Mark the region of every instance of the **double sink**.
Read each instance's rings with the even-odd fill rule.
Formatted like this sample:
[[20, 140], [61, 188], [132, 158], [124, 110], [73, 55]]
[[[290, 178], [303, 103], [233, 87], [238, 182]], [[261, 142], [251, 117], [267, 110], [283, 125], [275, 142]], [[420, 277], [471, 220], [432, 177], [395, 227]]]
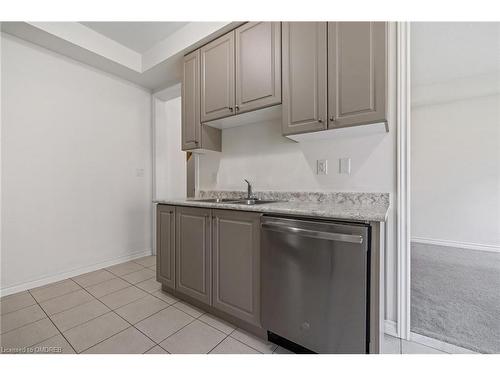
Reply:
[[193, 201], [197, 202], [218, 203], [236, 204], [249, 205], [257, 205], [271, 203], [280, 202], [277, 200], [271, 200], [249, 199], [241, 199], [219, 198], [212, 198], [210, 199], [194, 199]]

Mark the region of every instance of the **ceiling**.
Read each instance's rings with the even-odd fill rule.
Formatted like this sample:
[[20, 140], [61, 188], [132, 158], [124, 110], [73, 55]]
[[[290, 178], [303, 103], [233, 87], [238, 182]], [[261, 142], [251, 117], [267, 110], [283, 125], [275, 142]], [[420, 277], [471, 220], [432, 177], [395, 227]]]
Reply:
[[182, 77], [183, 55], [188, 52], [240, 25], [242, 22], [27, 22], [0, 22], [0, 30], [15, 37], [23, 39], [75, 60], [112, 74], [156, 92], [179, 83]]
[[412, 85], [429, 85], [464, 78], [491, 74], [500, 71], [500, 23], [476, 22], [411, 22], [411, 53]]
[[189, 23], [187, 22], [79, 22], [83, 25], [139, 53], [143, 53], [149, 50], [155, 45], [181, 28]]

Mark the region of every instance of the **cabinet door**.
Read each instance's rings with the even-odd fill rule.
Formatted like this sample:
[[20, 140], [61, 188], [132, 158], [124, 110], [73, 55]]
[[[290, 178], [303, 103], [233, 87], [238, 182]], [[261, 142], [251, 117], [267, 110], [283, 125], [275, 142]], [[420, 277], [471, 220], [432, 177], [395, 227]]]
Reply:
[[195, 149], [199, 147], [201, 141], [200, 104], [200, 51], [198, 50], [184, 56], [182, 91], [182, 150], [186, 150]]
[[329, 128], [344, 127], [386, 121], [386, 92], [387, 70], [386, 66], [387, 40], [387, 24], [383, 22], [331, 22], [328, 26], [328, 49], [329, 57], [328, 61], [329, 89]]
[[284, 135], [316, 131], [326, 129], [327, 123], [327, 24], [323, 22], [283, 22], [282, 27], [283, 83], [282, 131]]
[[201, 48], [201, 121], [204, 122], [234, 114], [235, 87], [234, 82], [235, 78], [234, 63], [234, 30], [206, 45]]
[[157, 281], [171, 288], [175, 288], [175, 207], [164, 205], [157, 205], [157, 238], [156, 248], [157, 266]]
[[176, 211], [176, 290], [210, 305], [211, 302], [211, 227], [210, 210], [201, 208], [181, 207], [177, 206]]
[[281, 27], [280, 22], [249, 22], [235, 30], [236, 64], [236, 104], [235, 109], [236, 113], [249, 111], [281, 103]]
[[225, 312], [260, 327], [260, 218], [260, 214], [247, 212], [218, 210], [214, 210], [213, 245], [213, 267], [214, 273], [213, 285], [214, 289], [213, 300], [213, 306]]

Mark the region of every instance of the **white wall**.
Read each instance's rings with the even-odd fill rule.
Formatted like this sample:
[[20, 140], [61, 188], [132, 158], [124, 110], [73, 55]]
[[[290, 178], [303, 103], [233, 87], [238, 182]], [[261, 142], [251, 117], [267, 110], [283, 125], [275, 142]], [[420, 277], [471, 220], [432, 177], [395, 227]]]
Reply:
[[[396, 133], [394, 125], [390, 124], [390, 132], [353, 137], [345, 136], [335, 140], [324, 140], [305, 143], [296, 143], [281, 135], [281, 120], [274, 120], [266, 123], [231, 128], [222, 130], [222, 152], [199, 155], [199, 188], [203, 190], [246, 190], [246, 185], [242, 179], [247, 178], [252, 182], [255, 190], [308, 191], [346, 191], [369, 192], [389, 192], [391, 196], [391, 209], [388, 222], [388, 244], [386, 254], [387, 282], [387, 319], [396, 320], [394, 286], [395, 270], [395, 214], [396, 196], [395, 155]], [[351, 157], [351, 175], [338, 174], [338, 159], [342, 157]], [[328, 159], [328, 175], [316, 175], [316, 161], [319, 159]]]
[[152, 165], [151, 154], [151, 94], [131, 84], [10, 36], [2, 34], [2, 47], [2, 202], [1, 293], [8, 293], [103, 265], [151, 252]]
[[[246, 190], [246, 183], [242, 180], [245, 178], [251, 181], [256, 190], [339, 191], [384, 192], [392, 190], [394, 183], [394, 152], [395, 132], [381, 132], [377, 134], [357, 136], [343, 136], [333, 140], [326, 140], [297, 143], [281, 135], [281, 120], [275, 120], [270, 122], [226, 129], [222, 130], [222, 141], [223, 149], [221, 153], [212, 153], [200, 156], [200, 189]], [[338, 174], [338, 158], [351, 157], [351, 175]], [[318, 159], [328, 159], [328, 175], [316, 175], [316, 163]]]
[[155, 199], [159, 200], [186, 197], [186, 153], [181, 150], [181, 98], [177, 97], [166, 101], [162, 101], [155, 98]]
[[413, 240], [433, 242], [455, 246], [500, 251], [500, 23], [418, 23], [412, 24], [412, 107], [411, 130], [411, 230]]
[[412, 194], [412, 238], [417, 239], [433, 240], [462, 243], [496, 247], [500, 252], [500, 94], [482, 97], [466, 98], [449, 102], [415, 107], [412, 110]]

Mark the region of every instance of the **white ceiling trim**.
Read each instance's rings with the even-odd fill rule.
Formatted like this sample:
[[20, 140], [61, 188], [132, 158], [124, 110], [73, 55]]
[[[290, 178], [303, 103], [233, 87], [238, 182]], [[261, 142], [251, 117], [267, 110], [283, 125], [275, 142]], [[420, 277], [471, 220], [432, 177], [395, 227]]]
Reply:
[[112, 61], [137, 72], [143, 73], [170, 58], [184, 51], [188, 48], [194, 48], [212, 34], [229, 27], [233, 27], [231, 22], [193, 22], [189, 23], [173, 33], [142, 54], [131, 49], [108, 37], [78, 22], [26, 22], [30, 25], [43, 31]]
[[142, 66], [143, 72], [148, 70], [165, 60], [185, 50], [190, 47], [196, 48], [196, 44], [214, 33], [231, 25], [231, 22], [191, 22], [179, 29], [144, 53], [142, 57]]
[[155, 92], [179, 83], [182, 78], [182, 55], [238, 26], [242, 22], [191, 22], [167, 37], [145, 53], [141, 54], [77, 22], [2, 22], [1, 27], [2, 31], [83, 63], [137, 84]]
[[77, 22], [29, 22], [27, 23], [39, 29], [55, 36], [75, 45], [106, 58], [137, 72], [142, 72], [142, 55], [103, 35]]

